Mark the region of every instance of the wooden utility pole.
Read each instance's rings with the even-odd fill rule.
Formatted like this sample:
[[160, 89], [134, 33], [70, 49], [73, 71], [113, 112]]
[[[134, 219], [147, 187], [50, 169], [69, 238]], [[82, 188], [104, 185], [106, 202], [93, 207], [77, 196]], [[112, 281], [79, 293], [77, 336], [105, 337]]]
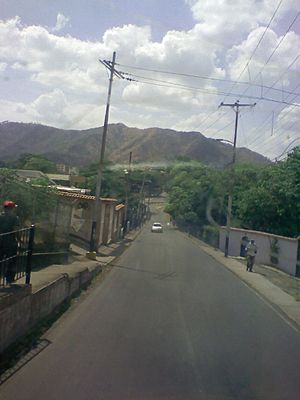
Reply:
[[93, 212], [91, 233], [90, 242], [90, 252], [96, 252], [98, 246], [97, 242], [100, 230], [100, 227], [96, 225], [99, 213], [101, 219], [101, 200], [100, 200], [102, 180], [104, 160], [106, 141], [108, 126], [110, 103], [112, 88], [113, 79], [115, 72], [115, 68], [116, 52], [113, 52], [113, 57], [111, 62], [104, 61], [100, 60], [103, 65], [110, 70], [110, 75], [108, 91], [106, 107], [104, 122], [102, 140], [100, 154], [100, 159], [98, 172], [97, 177], [95, 199], [94, 207]]
[[224, 253], [225, 257], [228, 257], [229, 244], [230, 230], [232, 210], [232, 200], [234, 181], [234, 167], [236, 159], [236, 147], [237, 139], [238, 125], [239, 111], [240, 107], [254, 107], [257, 103], [249, 104], [240, 104], [238, 100], [232, 104], [226, 104], [222, 102], [219, 107], [231, 107], [235, 112], [235, 128], [233, 146], [233, 150], [232, 161], [230, 165], [230, 180], [228, 198], [227, 213], [226, 232], [225, 245], [225, 249]]

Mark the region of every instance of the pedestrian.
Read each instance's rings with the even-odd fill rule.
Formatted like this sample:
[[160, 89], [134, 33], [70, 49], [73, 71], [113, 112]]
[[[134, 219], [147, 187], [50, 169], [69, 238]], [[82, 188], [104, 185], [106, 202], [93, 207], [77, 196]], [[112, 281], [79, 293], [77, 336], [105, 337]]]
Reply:
[[257, 254], [257, 247], [254, 240], [252, 238], [246, 249], [247, 253], [247, 271], [252, 272], [256, 254]]
[[16, 230], [19, 228], [19, 218], [15, 215], [16, 203], [10, 200], [6, 200], [3, 204], [3, 212], [0, 216], [0, 255], [1, 275], [5, 277], [7, 284], [11, 284], [15, 280], [16, 270], [16, 258], [18, 245], [17, 234]]

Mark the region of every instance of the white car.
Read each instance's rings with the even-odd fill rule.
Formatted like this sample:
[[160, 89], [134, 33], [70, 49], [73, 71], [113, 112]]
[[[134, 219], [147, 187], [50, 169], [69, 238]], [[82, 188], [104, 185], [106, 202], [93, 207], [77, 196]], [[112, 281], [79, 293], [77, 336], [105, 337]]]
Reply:
[[163, 231], [163, 228], [161, 223], [156, 222], [154, 223], [153, 223], [151, 228], [151, 232], [160, 233], [164, 232]]

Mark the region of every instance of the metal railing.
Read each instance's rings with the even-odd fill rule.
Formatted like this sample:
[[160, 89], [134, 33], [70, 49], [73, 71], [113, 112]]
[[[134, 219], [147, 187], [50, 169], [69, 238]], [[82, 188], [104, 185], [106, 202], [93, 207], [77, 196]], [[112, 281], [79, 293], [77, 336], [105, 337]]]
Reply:
[[33, 224], [30, 228], [25, 228], [11, 232], [0, 234], [0, 287], [7, 286], [25, 276], [25, 283], [30, 285], [31, 267], [31, 260], [34, 238], [35, 228]]

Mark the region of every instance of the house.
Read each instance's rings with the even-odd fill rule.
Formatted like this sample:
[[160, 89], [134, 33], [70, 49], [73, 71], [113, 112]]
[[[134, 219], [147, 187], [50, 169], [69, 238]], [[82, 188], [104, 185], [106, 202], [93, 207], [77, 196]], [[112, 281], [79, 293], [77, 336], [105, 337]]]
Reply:
[[36, 170], [26, 170], [18, 169], [13, 171], [15, 172], [15, 173], [18, 178], [26, 182], [27, 183], [38, 180], [42, 180], [49, 181], [50, 186], [51, 185], [55, 185], [55, 182], [50, 179], [46, 174], [40, 171]]
[[86, 183], [86, 177], [78, 175], [66, 174], [46, 174], [49, 179], [53, 181], [58, 185], [60, 185], [68, 187], [72, 187], [76, 185], [76, 184], [85, 185]]
[[[70, 219], [70, 239], [88, 250], [90, 241], [94, 207], [95, 201], [95, 196], [65, 191], [58, 191], [60, 207], [62, 211], [67, 204], [71, 208]], [[100, 203], [100, 208], [101, 216], [99, 213], [97, 220], [97, 250], [101, 244], [108, 244], [121, 238], [124, 214], [124, 205], [119, 203], [116, 199], [108, 198], [101, 198]]]

